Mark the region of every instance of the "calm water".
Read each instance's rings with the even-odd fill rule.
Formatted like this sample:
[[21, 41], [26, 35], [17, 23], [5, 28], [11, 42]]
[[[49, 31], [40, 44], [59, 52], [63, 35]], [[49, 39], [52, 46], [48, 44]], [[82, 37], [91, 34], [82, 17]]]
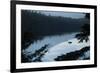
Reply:
[[[66, 34], [53, 36], [49, 36], [45, 37], [41, 40], [37, 40], [39, 41], [33, 43], [25, 50], [22, 51], [27, 55], [30, 55], [35, 52], [37, 51], [35, 50], [38, 50], [45, 45], [48, 44], [48, 47], [45, 48], [49, 50], [45, 53], [45, 54], [42, 59], [42, 61], [54, 61], [54, 57], [55, 59], [56, 57], [66, 53], [71, 52], [76, 50], [80, 50], [82, 48], [86, 46], [89, 46], [90, 44], [90, 42], [85, 43], [87, 42], [79, 43], [78, 42], [78, 41], [75, 37], [75, 35], [78, 33], [69, 33], [71, 34]], [[36, 57], [33, 56], [32, 60], [34, 60]], [[67, 42], [73, 42], [71, 44]], [[87, 55], [89, 56], [89, 51]], [[82, 59], [83, 57], [82, 58], [80, 57], [79, 59]]]
[[49, 44], [49, 47], [52, 47], [62, 42], [64, 42], [74, 38], [76, 34], [77, 33], [68, 33], [70, 34], [66, 34], [54, 36], [48, 36], [43, 38], [42, 40], [38, 40], [38, 41], [31, 44], [25, 51], [26, 52], [33, 52], [38, 49], [39, 49], [45, 45], [45, 44]]

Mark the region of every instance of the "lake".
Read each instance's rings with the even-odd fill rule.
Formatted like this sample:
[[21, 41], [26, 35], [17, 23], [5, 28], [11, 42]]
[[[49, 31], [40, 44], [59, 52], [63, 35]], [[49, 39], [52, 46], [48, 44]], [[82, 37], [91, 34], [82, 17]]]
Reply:
[[[35, 41], [37, 42], [31, 43], [24, 51], [23, 49], [23, 53], [27, 56], [31, 56], [31, 61], [38, 62], [39, 61], [46, 62], [50, 61], [54, 61], [55, 58], [63, 54], [64, 54], [74, 51], [79, 50], [84, 47], [86, 46], [90, 46], [90, 42], [89, 41], [87, 42], [84, 41], [81, 43], [78, 42], [80, 41], [76, 39], [75, 36], [78, 32], [73, 32], [75, 33], [69, 33], [61, 35], [47, 36], [40, 40]], [[79, 59], [83, 59], [83, 55], [82, 58], [80, 57]], [[87, 55], [89, 55], [88, 53]]]

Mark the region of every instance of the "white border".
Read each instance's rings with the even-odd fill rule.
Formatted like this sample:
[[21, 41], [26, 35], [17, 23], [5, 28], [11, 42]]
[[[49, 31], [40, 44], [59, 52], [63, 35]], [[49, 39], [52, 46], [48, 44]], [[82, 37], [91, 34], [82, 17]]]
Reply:
[[[16, 5], [16, 67], [17, 69], [30, 68], [34, 68], [45, 67], [49, 67], [62, 66], [66, 66], [79, 65], [83, 65], [94, 64], [94, 9], [89, 9], [81, 8], [77, 8], [63, 7], [57, 7], [47, 6], [43, 6], [29, 5]], [[35, 63], [21, 63], [21, 9], [30, 10], [40, 10], [53, 11], [57, 11], [72, 12], [81, 12], [90, 13], [90, 26], [91, 24], [90, 29], [90, 46], [93, 47], [89, 49], [91, 49], [90, 52], [90, 60], [84, 60], [86, 61], [81, 60], [77, 61], [71, 61], [57, 62], [49, 62]]]

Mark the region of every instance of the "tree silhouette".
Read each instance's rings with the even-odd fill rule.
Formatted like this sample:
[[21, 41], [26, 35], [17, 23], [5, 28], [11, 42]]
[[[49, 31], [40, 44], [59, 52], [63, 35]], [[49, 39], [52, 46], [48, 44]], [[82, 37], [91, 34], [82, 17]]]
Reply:
[[[84, 24], [81, 28], [81, 29], [80, 33], [76, 34], [76, 36], [75, 37], [80, 41], [78, 42], [83, 42], [84, 39], [86, 42], [89, 40], [90, 30], [90, 24], [88, 23], [86, 24]], [[90, 18], [90, 14], [88, 13], [86, 13], [85, 18], [89, 20]]]
[[88, 13], [86, 13], [85, 18], [90, 19], [90, 14]]
[[33, 63], [34, 62], [42, 62], [41, 58], [43, 57], [48, 50], [47, 48], [49, 45], [50, 44], [46, 44], [38, 50], [34, 51], [36, 52], [34, 53], [30, 56], [34, 57]]
[[22, 53], [21, 57], [22, 55], [21, 62], [25, 63], [28, 62], [42, 62], [42, 60], [41, 60], [43, 56], [44, 56], [46, 52], [48, 52], [47, 46], [48, 48], [49, 44], [45, 44], [44, 46], [37, 50], [33, 53], [29, 55], [25, 55], [27, 54], [25, 53], [26, 54]]
[[[90, 48], [89, 46], [85, 46], [87, 47], [83, 47], [82, 49], [71, 52], [67, 53], [57, 57], [58, 58], [53, 59], [56, 61], [66, 61], [73, 60], [77, 60], [81, 57], [85, 55], [85, 51], [86, 52], [91, 49]], [[90, 57], [86, 58], [85, 56], [83, 59], [83, 60], [87, 60], [91, 58]]]
[[75, 37], [80, 41], [78, 42], [83, 42], [84, 39], [86, 42], [89, 40], [90, 30], [90, 25], [88, 24], [84, 24], [81, 28], [81, 32], [77, 34], [76, 35]]

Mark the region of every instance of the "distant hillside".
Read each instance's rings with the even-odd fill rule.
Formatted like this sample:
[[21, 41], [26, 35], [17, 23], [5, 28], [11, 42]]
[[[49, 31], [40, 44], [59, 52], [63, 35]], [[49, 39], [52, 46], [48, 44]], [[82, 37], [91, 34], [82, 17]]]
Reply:
[[67, 33], [71, 32], [75, 32], [80, 31], [80, 27], [85, 23], [90, 22], [84, 18], [85, 19], [74, 19], [65, 17], [55, 16], [49, 16], [51, 15], [48, 16], [40, 13], [28, 11], [29, 10], [22, 10], [21, 15], [22, 19], [21, 17], [22, 24], [21, 22], [22, 26], [22, 34], [25, 32], [30, 32], [34, 34], [35, 35], [40, 35], [38, 36], [45, 35], [43, 36], [50, 35], [57, 35], [58, 34], [59, 35], [60, 34], [66, 33], [69, 32]]

